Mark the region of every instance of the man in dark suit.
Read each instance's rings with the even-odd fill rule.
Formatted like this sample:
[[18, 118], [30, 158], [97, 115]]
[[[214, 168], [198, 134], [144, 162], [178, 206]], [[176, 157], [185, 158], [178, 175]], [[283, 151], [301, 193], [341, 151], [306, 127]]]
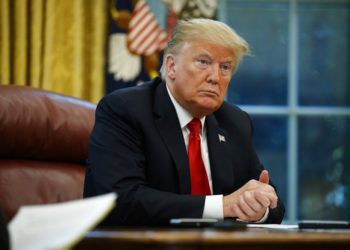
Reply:
[[252, 145], [252, 126], [249, 116], [238, 108], [224, 102], [229, 82], [243, 55], [249, 51], [248, 44], [230, 28], [221, 22], [204, 19], [194, 19], [187, 21], [179, 21], [165, 52], [161, 72], [163, 76], [141, 86], [120, 90], [112, 93], [101, 100], [96, 111], [96, 122], [89, 143], [89, 155], [85, 181], [84, 196], [88, 197], [115, 191], [118, 195], [116, 211], [108, 218], [111, 225], [168, 225], [170, 218], [237, 218], [244, 221], [266, 223], [281, 223], [284, 213], [284, 208], [269, 180], [269, 175], [260, 163]]

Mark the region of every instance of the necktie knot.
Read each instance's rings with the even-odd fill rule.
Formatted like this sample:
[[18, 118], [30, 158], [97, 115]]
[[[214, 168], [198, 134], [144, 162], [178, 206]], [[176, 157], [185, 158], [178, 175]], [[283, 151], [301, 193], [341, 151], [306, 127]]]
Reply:
[[193, 118], [187, 125], [188, 129], [189, 129], [191, 134], [198, 135], [200, 134], [201, 128], [201, 123], [199, 119], [197, 118]]

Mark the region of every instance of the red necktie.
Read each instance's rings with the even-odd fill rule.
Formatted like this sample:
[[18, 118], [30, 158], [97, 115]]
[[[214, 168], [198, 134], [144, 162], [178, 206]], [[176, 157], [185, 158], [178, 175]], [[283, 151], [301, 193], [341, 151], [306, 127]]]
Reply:
[[186, 125], [190, 131], [188, 149], [188, 156], [190, 169], [191, 183], [191, 193], [194, 195], [210, 195], [211, 193], [210, 189], [207, 175], [201, 154], [201, 141], [200, 137], [201, 123], [198, 118], [194, 118], [191, 122]]

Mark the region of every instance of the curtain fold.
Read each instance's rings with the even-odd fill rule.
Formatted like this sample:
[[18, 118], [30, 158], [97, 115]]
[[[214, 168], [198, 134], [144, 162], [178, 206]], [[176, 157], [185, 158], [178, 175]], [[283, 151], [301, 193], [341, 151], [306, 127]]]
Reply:
[[32, 86], [89, 100], [96, 103], [104, 93], [105, 52], [106, 44], [109, 1], [102, 0], [0, 0], [0, 84], [11, 84]]

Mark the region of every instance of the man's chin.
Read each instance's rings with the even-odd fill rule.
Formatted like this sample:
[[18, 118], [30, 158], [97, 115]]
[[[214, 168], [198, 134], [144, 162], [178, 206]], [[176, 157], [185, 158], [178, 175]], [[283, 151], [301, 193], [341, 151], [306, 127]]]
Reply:
[[202, 104], [198, 107], [198, 111], [203, 115], [201, 116], [205, 116], [210, 114], [214, 112], [219, 109], [220, 105], [216, 103], [215, 104], [211, 103], [212, 104], [207, 103], [206, 104]]
[[206, 98], [202, 100], [199, 104], [203, 109], [207, 109], [209, 111], [213, 112], [215, 111], [221, 106], [222, 102], [219, 102], [218, 99], [214, 98]]

